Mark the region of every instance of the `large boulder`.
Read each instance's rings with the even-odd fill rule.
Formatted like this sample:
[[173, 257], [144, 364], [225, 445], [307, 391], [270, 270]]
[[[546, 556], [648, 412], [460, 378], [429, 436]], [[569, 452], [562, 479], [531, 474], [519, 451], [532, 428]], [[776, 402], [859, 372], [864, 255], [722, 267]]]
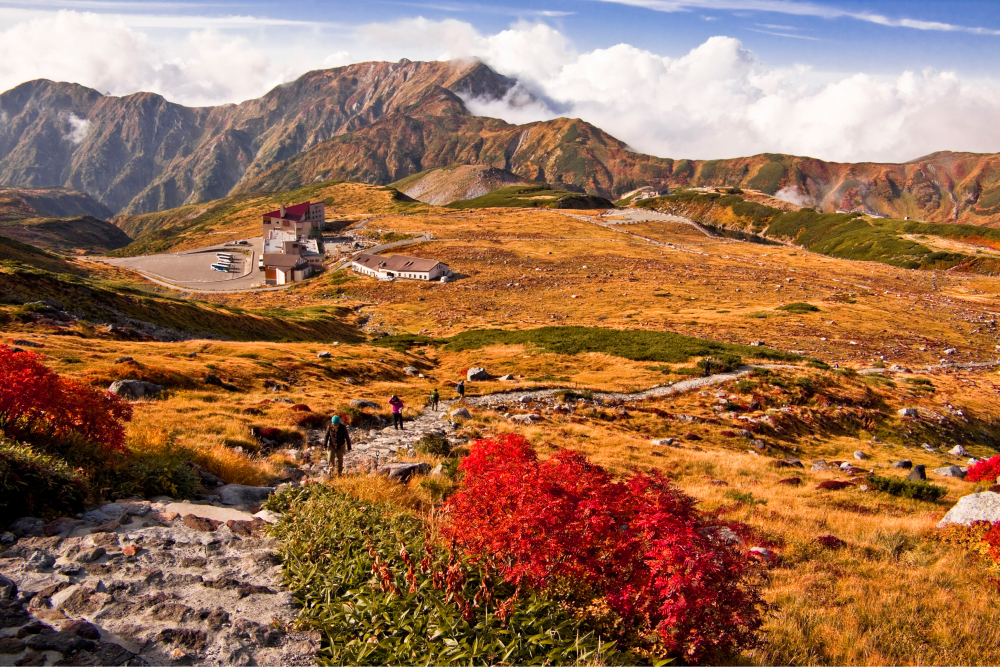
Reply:
[[467, 419], [471, 418], [471, 414], [466, 408], [462, 407], [451, 411], [449, 414], [452, 420], [461, 419]]
[[220, 497], [223, 504], [230, 505], [258, 505], [262, 503], [275, 491], [274, 487], [261, 487], [233, 484], [228, 484], [217, 489], [216, 492]]
[[137, 399], [156, 396], [165, 390], [165, 387], [154, 383], [136, 380], [127, 379], [113, 382], [107, 390], [111, 393], [129, 399]]
[[360, 399], [354, 399], [350, 401], [350, 406], [357, 409], [364, 409], [368, 408], [373, 409], [377, 409], [380, 407], [379, 404], [371, 401]]
[[964, 478], [966, 475], [966, 471], [961, 467], [957, 465], [950, 466], [936, 469], [933, 472], [938, 475], [948, 477]]
[[968, 451], [960, 443], [948, 451], [948, 453], [954, 456], [959, 457], [965, 457], [969, 456]]
[[431, 470], [431, 466], [427, 463], [395, 463], [387, 465], [379, 469], [380, 473], [385, 475], [390, 479], [405, 483], [414, 475], [428, 474]]
[[46, 522], [40, 518], [30, 517], [23, 517], [14, 521], [8, 528], [9, 532], [19, 538], [26, 537], [37, 536], [42, 534], [42, 530]]
[[483, 381], [491, 379], [491, 375], [483, 368], [479, 367], [474, 367], [467, 370], [467, 380], [472, 381]]
[[925, 465], [922, 464], [913, 466], [912, 470], [908, 475], [906, 479], [910, 481], [925, 481], [926, 479]]
[[941, 527], [949, 523], [969, 525], [977, 521], [1000, 522], [1000, 493], [987, 491], [962, 497], [954, 507], [949, 511], [937, 526]]

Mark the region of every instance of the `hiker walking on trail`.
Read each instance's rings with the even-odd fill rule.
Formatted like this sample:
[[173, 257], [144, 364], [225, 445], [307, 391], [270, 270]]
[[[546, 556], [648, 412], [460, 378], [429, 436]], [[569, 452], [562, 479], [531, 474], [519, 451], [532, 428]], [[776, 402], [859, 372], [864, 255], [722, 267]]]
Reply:
[[392, 407], [393, 421], [394, 428], [398, 430], [403, 430], [403, 416], [402, 418], [403, 402], [394, 394], [389, 401], [389, 403]]
[[329, 449], [329, 458], [332, 469], [335, 457], [336, 458], [337, 472], [338, 476], [343, 474], [343, 469], [344, 455], [352, 448], [349, 434], [347, 428], [340, 418], [340, 416], [333, 416], [326, 432], [324, 443]]
[[436, 388], [431, 391], [429, 400], [429, 404], [433, 411], [438, 411], [439, 396], [439, 392]]
[[460, 380], [456, 387], [457, 395], [459, 402], [463, 402], [465, 398], [465, 380]]

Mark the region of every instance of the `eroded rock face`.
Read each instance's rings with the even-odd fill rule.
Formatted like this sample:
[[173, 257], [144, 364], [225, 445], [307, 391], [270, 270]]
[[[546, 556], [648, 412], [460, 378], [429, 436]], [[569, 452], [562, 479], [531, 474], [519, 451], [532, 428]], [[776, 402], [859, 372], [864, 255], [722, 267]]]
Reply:
[[[66, 535], [22, 537], [0, 551], [0, 664], [77, 664], [114, 665], [209, 664], [311, 665], [318, 643], [315, 637], [288, 629], [297, 613], [291, 593], [282, 592], [281, 570], [276, 551], [276, 541], [267, 537], [265, 520], [235, 509], [190, 505], [183, 513], [166, 511], [166, 505], [146, 503], [116, 503], [123, 508], [101, 507], [90, 521], [74, 522]], [[110, 515], [121, 515], [114, 530], [96, 533], [96, 522]], [[190, 514], [224, 512], [225, 521]]]

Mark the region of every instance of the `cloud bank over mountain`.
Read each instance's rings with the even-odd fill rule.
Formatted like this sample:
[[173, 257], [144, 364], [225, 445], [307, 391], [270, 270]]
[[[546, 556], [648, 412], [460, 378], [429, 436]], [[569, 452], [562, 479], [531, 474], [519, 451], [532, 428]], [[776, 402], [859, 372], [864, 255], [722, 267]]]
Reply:
[[247, 100], [308, 70], [370, 60], [480, 58], [499, 72], [518, 78], [523, 84], [502, 103], [467, 100], [471, 110], [517, 123], [563, 116], [581, 117], [625, 141], [638, 151], [669, 157], [720, 158], [767, 152], [789, 153], [842, 161], [904, 161], [938, 150], [1000, 152], [1000, 126], [993, 121], [1000, 113], [1000, 87], [988, 82], [964, 81], [953, 72], [905, 71], [891, 78], [863, 73], [830, 74], [803, 67], [770, 67], [732, 37], [715, 36], [680, 57], [665, 56], [627, 44], [580, 52], [566, 35], [547, 23], [520, 22], [493, 34], [484, 34], [465, 21], [412, 18], [347, 27], [333, 40], [320, 30], [309, 40], [288, 42], [279, 52], [266, 41], [232, 28], [188, 29], [180, 40], [164, 41], [120, 18], [70, 11], [62, 11], [15, 24], [0, 33], [0, 91], [36, 77], [72, 81], [116, 94], [151, 90], [188, 106]]

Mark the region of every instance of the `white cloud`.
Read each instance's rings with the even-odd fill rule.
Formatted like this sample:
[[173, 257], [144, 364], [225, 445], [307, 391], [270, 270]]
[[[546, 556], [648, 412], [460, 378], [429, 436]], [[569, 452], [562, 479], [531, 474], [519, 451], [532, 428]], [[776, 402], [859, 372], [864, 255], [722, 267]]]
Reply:
[[88, 119], [79, 117], [70, 112], [67, 115], [66, 119], [69, 126], [69, 131], [63, 136], [74, 144], [80, 144], [85, 138], [90, 129], [91, 123]]
[[142, 91], [158, 92], [172, 101], [195, 106], [215, 104], [255, 97], [281, 81], [267, 55], [243, 36], [228, 36], [211, 29], [191, 32], [179, 46], [177, 56], [170, 58], [143, 33], [133, 30], [119, 18], [63, 10], [14, 25], [0, 33], [0, 90], [6, 90], [28, 80], [39, 78], [76, 82], [111, 94], [126, 94]]
[[[494, 35], [480, 35], [470, 25], [455, 21], [437, 23], [421, 19], [422, 25], [396, 23], [365, 27], [366, 36], [393, 39], [397, 48], [430, 37], [434, 43], [446, 44], [438, 58], [478, 56], [500, 72], [518, 77], [547, 104], [504, 104], [479, 100], [467, 101], [472, 111], [518, 123], [563, 115], [583, 118], [643, 152], [677, 158], [723, 158], [767, 152], [783, 152], [841, 161], [906, 161], [937, 150], [1000, 151], [1000, 127], [993, 121], [1000, 113], [1000, 88], [990, 83], [965, 83], [951, 72], [902, 72], [893, 80], [861, 74], [835, 77], [800, 66], [782, 69], [768, 68], [734, 38], [715, 36], [681, 57], [669, 58], [626, 44], [579, 53], [561, 33], [543, 24], [519, 24]], [[439, 42], [447, 35], [458, 38]]]
[[[466, 100], [471, 111], [519, 123], [562, 116], [581, 117], [640, 151], [673, 158], [722, 158], [766, 152], [784, 152], [842, 161], [904, 161], [938, 150], [1000, 151], [1000, 88], [990, 82], [969, 82], [948, 71], [900, 72], [896, 78], [816, 72], [804, 66], [770, 68], [734, 38], [715, 36], [680, 57], [669, 57], [627, 44], [581, 52], [563, 32], [543, 22], [520, 22], [493, 34], [483, 34], [469, 23], [453, 19], [434, 21], [419, 17], [360, 26], [332, 37], [325, 32], [312, 33], [309, 40], [258, 39], [253, 31], [188, 30], [164, 42], [158, 33], [143, 33], [121, 18], [71, 11], [42, 13], [0, 31], [0, 91], [37, 77], [76, 82], [118, 95], [151, 90], [181, 104], [202, 105], [235, 102], [261, 95], [271, 87], [317, 67], [333, 67], [366, 60], [425, 60], [479, 57], [503, 74], [517, 77], [522, 84], [501, 101]], [[788, 12], [804, 10], [805, 4], [774, 0], [770, 4]], [[721, 6], [730, 0], [711, 3], [674, 2], [678, 9]], [[87, 131], [67, 124], [67, 137], [82, 137]]]

